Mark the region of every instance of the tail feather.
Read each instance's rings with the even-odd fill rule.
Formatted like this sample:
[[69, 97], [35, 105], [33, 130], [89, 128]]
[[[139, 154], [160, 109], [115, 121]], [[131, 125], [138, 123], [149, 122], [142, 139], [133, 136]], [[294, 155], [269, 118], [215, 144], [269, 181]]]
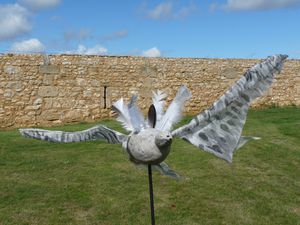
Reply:
[[127, 131], [133, 132], [134, 130], [134, 128], [131, 122], [130, 115], [127, 105], [126, 106], [124, 102], [122, 98], [113, 104], [112, 109], [118, 114], [117, 121], [119, 121]]
[[166, 112], [162, 118], [157, 125], [156, 128], [160, 130], [164, 130], [169, 131], [171, 130], [173, 125], [180, 121], [180, 120], [182, 116], [182, 112], [184, 105], [184, 104], [191, 96], [191, 94], [187, 87], [183, 85], [184, 86], [181, 86], [176, 95], [174, 99], [171, 103]]
[[144, 125], [145, 121], [143, 116], [139, 109], [138, 108], [136, 104], [137, 99], [137, 95], [133, 95], [129, 104], [128, 105], [128, 109], [130, 120], [131, 123], [134, 130], [135, 131], [139, 132]]
[[165, 93], [159, 90], [157, 92], [153, 92], [153, 99], [152, 97], [153, 104], [156, 110], [157, 120], [157, 124], [161, 120], [164, 114], [165, 100], [167, 96]]

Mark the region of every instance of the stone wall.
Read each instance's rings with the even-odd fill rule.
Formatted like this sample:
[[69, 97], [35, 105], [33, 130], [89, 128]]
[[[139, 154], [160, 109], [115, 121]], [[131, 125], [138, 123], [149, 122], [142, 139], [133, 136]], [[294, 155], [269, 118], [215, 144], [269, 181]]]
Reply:
[[[127, 102], [132, 94], [139, 93], [139, 105], [146, 113], [151, 101], [152, 90], [160, 89], [168, 94], [168, 102], [172, 99], [180, 85], [186, 84], [192, 92], [193, 96], [186, 106], [186, 114], [196, 114], [208, 107], [236, 80], [251, 66], [260, 60], [234, 59], [171, 58], [116, 57], [110, 56], [51, 55], [18, 55], [6, 54], [0, 56], [0, 128], [49, 125], [82, 121], [93, 121], [112, 116], [111, 107], [112, 103], [123, 96]], [[283, 72], [278, 76], [273, 86], [267, 94], [255, 102], [254, 107], [263, 107], [271, 105], [283, 106], [288, 105], [300, 105], [300, 60], [287, 60]]]

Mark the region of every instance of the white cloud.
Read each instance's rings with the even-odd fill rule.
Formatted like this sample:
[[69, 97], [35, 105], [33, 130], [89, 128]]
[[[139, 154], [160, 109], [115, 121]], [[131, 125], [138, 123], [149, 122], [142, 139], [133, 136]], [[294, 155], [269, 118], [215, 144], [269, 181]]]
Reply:
[[151, 48], [142, 52], [144, 53], [142, 55], [146, 57], [159, 57], [161, 56], [161, 52], [160, 51], [157, 47], [152, 47], [154, 48]]
[[17, 42], [12, 45], [10, 49], [11, 52], [20, 53], [39, 53], [44, 52], [46, 48], [45, 47], [38, 39], [32, 38], [34, 39], [24, 40], [26, 41]]
[[6, 40], [11, 39], [28, 32], [31, 30], [31, 25], [28, 18], [29, 17], [29, 13], [27, 9], [23, 7], [18, 4], [8, 4], [4, 5], [0, 5], [0, 40]]
[[157, 5], [152, 9], [143, 9], [147, 6], [144, 5], [142, 11], [146, 11], [146, 15], [151, 19], [157, 20], [166, 19], [179, 19], [187, 16], [193, 12], [197, 9], [197, 7], [192, 1], [187, 5], [179, 7], [176, 7], [173, 2], [169, 1], [165, 1]]
[[37, 11], [52, 8], [56, 6], [60, 3], [61, 0], [19, 0], [19, 3], [30, 9], [34, 11]]
[[173, 11], [172, 13], [173, 4], [170, 2], [165, 2], [158, 4], [154, 9], [150, 10], [149, 9], [148, 16], [152, 19], [157, 19], [168, 18], [172, 17]]
[[300, 5], [300, 0], [250, 0], [227, 0], [227, 3], [223, 5], [212, 4], [213, 8], [221, 8], [225, 10], [232, 11], [237, 11], [256, 10], [268, 10], [275, 9], [292, 7], [298, 5]]
[[107, 49], [98, 44], [92, 47], [88, 48], [85, 46], [81, 44], [80, 44], [76, 50], [71, 51], [67, 51], [64, 53], [69, 54], [73, 54], [90, 55], [107, 55], [108, 51]]
[[92, 36], [91, 31], [89, 29], [85, 28], [82, 28], [78, 30], [69, 30], [65, 32], [64, 33], [64, 38], [66, 41], [77, 40], [81, 41], [87, 39], [91, 38]]
[[15, 38], [19, 36], [28, 33], [33, 28], [29, 19], [30, 15], [35, 11], [46, 9], [57, 6], [61, 0], [19, 0], [14, 4], [0, 4], [0, 40], [7, 40]]
[[126, 37], [128, 34], [128, 30], [124, 29], [122, 30], [121, 30], [108, 34], [104, 36], [103, 35], [103, 39], [109, 41], [122, 38]]

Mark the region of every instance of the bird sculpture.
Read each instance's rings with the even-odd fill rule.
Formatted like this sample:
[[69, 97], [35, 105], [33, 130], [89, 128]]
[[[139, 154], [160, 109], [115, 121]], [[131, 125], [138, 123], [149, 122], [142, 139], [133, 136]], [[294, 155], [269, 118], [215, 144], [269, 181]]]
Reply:
[[153, 103], [150, 107], [148, 113], [148, 117], [146, 120], [136, 105], [137, 95], [133, 96], [127, 105], [122, 98], [113, 104], [112, 108], [118, 115], [117, 119], [130, 134], [127, 135], [111, 129], [103, 125], [98, 125], [86, 130], [75, 132], [52, 131], [41, 129], [20, 129], [20, 132], [23, 136], [47, 141], [64, 143], [101, 140], [105, 140], [109, 143], [114, 144], [122, 144], [123, 148], [128, 155], [130, 161], [137, 165], [151, 165], [162, 173], [175, 178], [179, 178], [179, 175], [172, 170], [168, 166], [164, 161], [167, 157], [171, 149], [172, 139], [178, 137], [183, 139], [201, 149], [227, 161], [231, 163], [234, 151], [241, 147], [249, 140], [254, 140], [259, 138], [248, 136], [249, 137], [241, 136], [242, 130], [246, 120], [247, 112], [252, 101], [263, 94], [272, 84], [276, 72], [280, 72], [287, 55], [275, 55], [269, 57], [265, 60], [253, 66], [238, 80], [209, 108], [205, 110], [195, 117], [189, 123], [174, 130], [172, 130], [175, 124], [180, 121], [185, 102], [191, 97], [191, 93], [186, 86], [181, 86], [173, 100], [166, 111], [164, 110], [166, 95], [163, 91], [154, 92]]

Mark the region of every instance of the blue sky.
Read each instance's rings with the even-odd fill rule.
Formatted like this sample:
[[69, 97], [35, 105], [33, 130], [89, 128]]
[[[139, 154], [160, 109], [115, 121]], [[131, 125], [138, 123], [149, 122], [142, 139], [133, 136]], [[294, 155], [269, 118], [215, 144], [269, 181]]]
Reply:
[[175, 0], [160, 1], [156, 0], [118, 0], [109, 0], [105, 1], [93, 0], [78, 1], [64, 0], [0, 0], [0, 53], [14, 52], [21, 53], [38, 52], [54, 54], [66, 53], [73, 54], [126, 55], [131, 55], [155, 57], [202, 57], [231, 58], [263, 58], [271, 54], [282, 53], [288, 54], [292, 58], [300, 59], [300, 0], [201, 0], [189, 0], [185, 1]]

